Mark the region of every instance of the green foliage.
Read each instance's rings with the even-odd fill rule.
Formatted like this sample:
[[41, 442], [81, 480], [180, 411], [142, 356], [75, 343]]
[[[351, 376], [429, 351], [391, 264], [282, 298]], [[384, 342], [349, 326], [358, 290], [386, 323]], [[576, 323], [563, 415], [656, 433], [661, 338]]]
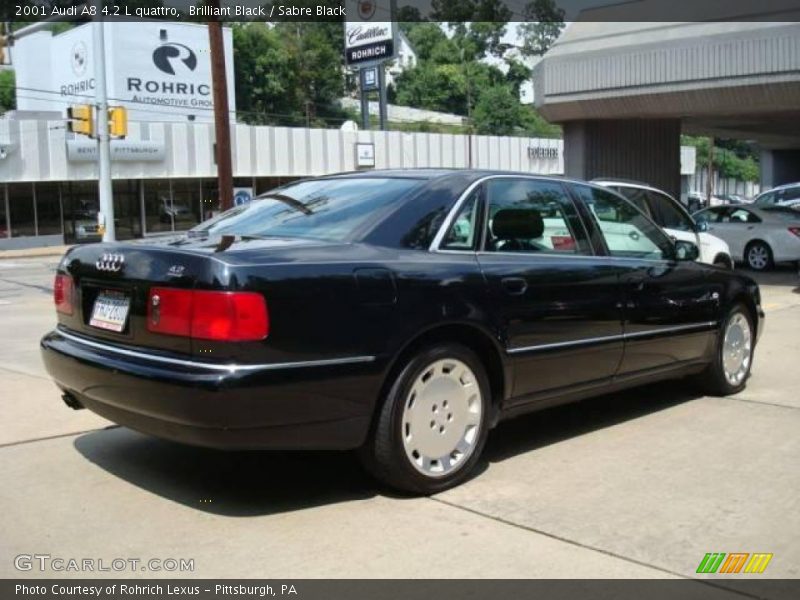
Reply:
[[[751, 145], [745, 142], [728, 140], [715, 140], [713, 159], [714, 168], [723, 178], [732, 178], [743, 181], [758, 181], [760, 177], [760, 169], [758, 157]], [[682, 135], [681, 140], [681, 145], [690, 145], [696, 147], [697, 166], [704, 169], [708, 168], [710, 144], [709, 138]]]
[[520, 113], [521, 109], [519, 99], [507, 85], [496, 85], [483, 90], [473, 112], [473, 121], [476, 133], [490, 135], [508, 135], [512, 134], [520, 121]]
[[13, 110], [16, 106], [15, 101], [15, 75], [13, 70], [2, 70], [0, 73], [0, 114], [9, 110]]
[[524, 11], [525, 20], [518, 28], [517, 32], [523, 41], [521, 51], [524, 56], [540, 56], [544, 54], [560, 35], [565, 26], [564, 19], [564, 11], [556, 6], [552, 0], [533, 0], [527, 4]]
[[341, 23], [312, 22], [280, 23], [273, 27], [257, 22], [233, 25], [235, 79], [238, 114], [240, 121], [253, 124], [305, 125], [307, 121], [314, 126], [334, 125], [346, 119], [347, 115], [339, 108], [337, 101], [344, 93], [344, 79], [341, 68], [343, 53]]

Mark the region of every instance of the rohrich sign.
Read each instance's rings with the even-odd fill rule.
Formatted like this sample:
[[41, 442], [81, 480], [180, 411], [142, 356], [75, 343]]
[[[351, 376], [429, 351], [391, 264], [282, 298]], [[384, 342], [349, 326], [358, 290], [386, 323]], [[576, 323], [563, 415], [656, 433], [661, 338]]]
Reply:
[[[130, 121], [180, 121], [213, 122], [213, 102], [207, 29], [205, 25], [155, 21], [129, 22], [105, 22], [105, 57], [109, 104], [127, 106]], [[26, 92], [16, 98], [19, 110], [45, 110], [63, 112], [69, 104], [92, 103], [95, 95], [93, 24], [84, 24], [55, 36], [45, 32], [24, 37], [18, 41], [15, 51], [18, 90], [44, 90], [43, 94], [33, 95]], [[232, 118], [235, 113], [235, 101], [233, 79], [233, 50], [230, 28], [223, 28], [229, 101]]]
[[350, 66], [373, 64], [393, 58], [396, 50], [395, 37], [395, 28], [396, 24], [391, 18], [394, 4], [392, 0], [346, 0], [345, 37], [345, 63]]

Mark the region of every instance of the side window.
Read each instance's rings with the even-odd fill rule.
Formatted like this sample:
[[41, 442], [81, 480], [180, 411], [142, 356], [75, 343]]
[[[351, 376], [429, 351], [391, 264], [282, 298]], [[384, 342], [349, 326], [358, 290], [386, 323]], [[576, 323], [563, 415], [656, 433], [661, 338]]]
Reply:
[[724, 207], [718, 207], [714, 208], [708, 209], [699, 212], [694, 215], [694, 218], [696, 222], [704, 221], [710, 223], [717, 223], [724, 222], [725, 216], [728, 212], [728, 209]]
[[478, 236], [477, 224], [480, 208], [479, 193], [476, 189], [464, 202], [458, 212], [451, 226], [441, 244], [440, 248], [450, 250], [475, 250]]
[[486, 200], [488, 204], [486, 251], [495, 252], [505, 252], [579, 254], [579, 245], [564, 207], [570, 201], [560, 184], [550, 182], [525, 179], [502, 178], [489, 180], [486, 186]]
[[784, 189], [784, 194], [782, 200], [785, 201], [792, 200], [800, 198], [800, 186], [795, 187]]
[[575, 184], [575, 189], [593, 216], [612, 256], [651, 259], [657, 260], [671, 258], [674, 251], [673, 246], [668, 237], [631, 204], [624, 199], [608, 191]]
[[656, 192], [648, 191], [647, 194], [656, 217], [654, 220], [662, 227], [682, 231], [693, 231], [694, 227], [690, 217], [679, 208], [675, 204], [670, 198]]
[[739, 208], [741, 209], [730, 209], [721, 222], [728, 222], [736, 224], [758, 223], [762, 221], [754, 214], [747, 210]]
[[769, 192], [759, 196], [756, 202], [757, 205], [770, 205], [776, 202], [776, 196], [775, 192]]
[[657, 218], [657, 214], [653, 213], [648, 203], [645, 191], [641, 189], [628, 187], [621, 187], [613, 189], [625, 197], [646, 215], [655, 221], [660, 225]]

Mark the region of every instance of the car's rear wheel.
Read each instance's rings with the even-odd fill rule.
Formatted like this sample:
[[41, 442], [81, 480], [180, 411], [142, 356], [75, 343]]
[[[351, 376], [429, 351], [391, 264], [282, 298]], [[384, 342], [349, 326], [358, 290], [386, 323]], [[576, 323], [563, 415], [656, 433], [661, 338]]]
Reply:
[[469, 349], [461, 345], [445, 343], [421, 351], [408, 361], [392, 383], [381, 407], [371, 438], [361, 452], [363, 463], [373, 475], [393, 487], [403, 491], [426, 494], [442, 491], [460, 483], [468, 477], [478, 460], [486, 439], [490, 399], [489, 384], [485, 370], [477, 356]]
[[758, 271], [763, 271], [772, 267], [773, 261], [772, 251], [768, 244], [762, 241], [754, 241], [749, 243], [745, 251], [745, 258], [748, 265], [751, 269]]
[[751, 371], [755, 337], [752, 320], [748, 311], [743, 305], [737, 304], [728, 313], [722, 325], [714, 360], [701, 376], [702, 384], [708, 393], [722, 396], [736, 393], [744, 389]]

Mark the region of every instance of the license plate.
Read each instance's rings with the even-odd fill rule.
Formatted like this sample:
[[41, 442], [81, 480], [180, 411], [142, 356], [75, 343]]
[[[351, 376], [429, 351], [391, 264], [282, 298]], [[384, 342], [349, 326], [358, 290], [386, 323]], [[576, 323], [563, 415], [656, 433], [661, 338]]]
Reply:
[[101, 292], [95, 300], [91, 317], [89, 324], [94, 327], [111, 331], [118, 332], [123, 331], [128, 315], [130, 304], [130, 298], [121, 293], [113, 292]]

